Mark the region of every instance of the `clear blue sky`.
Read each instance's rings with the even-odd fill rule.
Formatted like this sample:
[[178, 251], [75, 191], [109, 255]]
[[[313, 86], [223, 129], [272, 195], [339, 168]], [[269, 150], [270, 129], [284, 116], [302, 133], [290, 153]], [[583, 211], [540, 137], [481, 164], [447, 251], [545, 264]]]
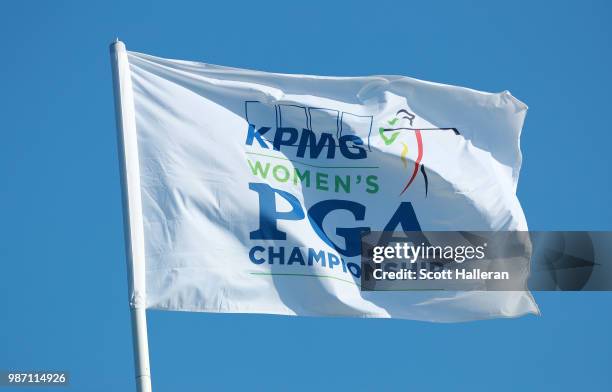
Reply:
[[[2, 42], [0, 98], [0, 264], [0, 369], [58, 369], [72, 372], [72, 391], [133, 391], [133, 370], [112, 91], [108, 44], [118, 35], [131, 50], [162, 56], [280, 72], [332, 75], [398, 74], [489, 91], [509, 90], [530, 106], [522, 139], [524, 162], [518, 192], [532, 229], [612, 229], [611, 123], [612, 49], [611, 5], [605, 1], [503, 1], [335, 2], [327, 0], [296, 3], [232, 2], [99, 2], [25, 1], [3, 3], [0, 20]], [[612, 293], [537, 293], [543, 316], [443, 325], [394, 320], [294, 318], [276, 316], [149, 312], [149, 329], [154, 391], [226, 390], [462, 390], [481, 391], [554, 390], [612, 390]], [[374, 346], [378, 340], [392, 344], [376, 348], [376, 356], [366, 355], [364, 345]]]

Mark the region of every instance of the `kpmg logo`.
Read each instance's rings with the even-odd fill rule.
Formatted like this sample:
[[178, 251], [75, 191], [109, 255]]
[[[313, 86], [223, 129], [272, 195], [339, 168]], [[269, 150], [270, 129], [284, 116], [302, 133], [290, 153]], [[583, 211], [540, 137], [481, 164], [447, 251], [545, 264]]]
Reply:
[[[335, 159], [338, 153], [343, 157], [350, 160], [358, 160], [367, 158], [367, 152], [370, 148], [369, 144], [373, 118], [372, 116], [362, 116], [331, 109], [317, 108], [286, 104], [266, 105], [258, 101], [245, 101], [245, 115], [248, 125], [246, 145], [251, 146], [255, 143], [263, 149], [271, 149], [291, 154], [298, 158], [325, 159]], [[367, 146], [362, 139], [366, 137]]]

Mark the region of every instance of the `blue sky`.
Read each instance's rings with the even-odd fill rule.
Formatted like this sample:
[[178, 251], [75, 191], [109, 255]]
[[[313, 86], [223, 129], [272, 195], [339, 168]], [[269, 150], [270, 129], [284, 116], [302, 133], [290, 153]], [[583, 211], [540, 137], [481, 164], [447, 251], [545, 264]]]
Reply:
[[[204, 2], [12, 2], [3, 4], [0, 19], [2, 41], [0, 111], [2, 118], [0, 150], [0, 258], [3, 266], [0, 276], [0, 369], [59, 369], [72, 373], [72, 391], [132, 391], [134, 384], [115, 129], [108, 45], [116, 35], [132, 50], [163, 56], [279, 72], [333, 75], [399, 74], [489, 91], [508, 90], [530, 106], [522, 138], [524, 161], [518, 193], [532, 229], [612, 230], [610, 92], [612, 88], [611, 9], [609, 1], [391, 2], [380, 0], [373, 2]], [[611, 293], [536, 293], [543, 316], [443, 325], [397, 320], [294, 318], [273, 316], [148, 312], [153, 385], [155, 391], [226, 390], [509, 390], [610, 390], [612, 383]], [[384, 341], [373, 356], [366, 349]]]

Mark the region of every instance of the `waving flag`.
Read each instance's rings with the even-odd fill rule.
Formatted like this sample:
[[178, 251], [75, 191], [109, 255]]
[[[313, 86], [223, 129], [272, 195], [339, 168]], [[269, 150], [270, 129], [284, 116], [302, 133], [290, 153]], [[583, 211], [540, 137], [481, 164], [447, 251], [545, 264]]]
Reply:
[[519, 138], [527, 107], [508, 92], [493, 94], [399, 76], [331, 77], [269, 73], [186, 61], [170, 60], [120, 49], [117, 55], [124, 132], [122, 142], [126, 172], [132, 252], [135, 256], [131, 293], [132, 305], [158, 309], [212, 312], [230, 312], [317, 316], [389, 317], [436, 321], [456, 321], [537, 313], [537, 308], [529, 292], [369, 292], [360, 290], [360, 236], [368, 231], [527, 230], [527, 223], [515, 193], [521, 164]]

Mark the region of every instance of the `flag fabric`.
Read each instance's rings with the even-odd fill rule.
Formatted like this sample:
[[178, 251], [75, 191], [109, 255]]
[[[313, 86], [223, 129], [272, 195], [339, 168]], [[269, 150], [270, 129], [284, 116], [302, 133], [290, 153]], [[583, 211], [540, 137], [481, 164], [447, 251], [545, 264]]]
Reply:
[[529, 292], [372, 292], [360, 291], [360, 235], [367, 231], [527, 230], [527, 223], [515, 193], [521, 164], [519, 138], [527, 107], [508, 92], [492, 93], [422, 81], [402, 76], [333, 77], [270, 73], [185, 61], [165, 59], [125, 50], [119, 54], [121, 80], [127, 80], [129, 105], [133, 105], [137, 151], [126, 152], [125, 161], [136, 158], [137, 168], [127, 180], [129, 186], [138, 188], [143, 218], [131, 222], [132, 230], [141, 231], [144, 250], [143, 280], [131, 295], [148, 308], [187, 311], [325, 316], [386, 317], [446, 322], [516, 316], [539, 311]]

